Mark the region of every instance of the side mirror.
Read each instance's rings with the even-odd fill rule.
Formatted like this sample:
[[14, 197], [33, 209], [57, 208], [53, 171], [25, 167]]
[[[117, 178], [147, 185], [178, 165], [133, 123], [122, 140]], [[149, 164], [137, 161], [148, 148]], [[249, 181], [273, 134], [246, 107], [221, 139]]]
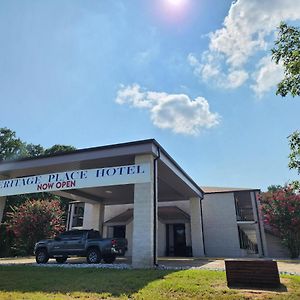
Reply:
[[57, 236], [53, 239], [56, 241], [61, 241], [61, 238]]

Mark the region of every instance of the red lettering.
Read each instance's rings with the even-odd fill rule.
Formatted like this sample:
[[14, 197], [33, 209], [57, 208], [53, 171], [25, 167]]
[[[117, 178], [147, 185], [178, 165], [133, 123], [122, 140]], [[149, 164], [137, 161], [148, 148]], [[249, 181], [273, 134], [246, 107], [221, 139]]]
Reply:
[[39, 190], [43, 190], [52, 189], [54, 184], [55, 183], [45, 183], [43, 184], [39, 184], [37, 187], [38, 192]]
[[59, 189], [74, 187], [76, 186], [76, 180], [71, 180], [73, 181], [67, 181], [57, 182], [56, 184], [56, 188]]

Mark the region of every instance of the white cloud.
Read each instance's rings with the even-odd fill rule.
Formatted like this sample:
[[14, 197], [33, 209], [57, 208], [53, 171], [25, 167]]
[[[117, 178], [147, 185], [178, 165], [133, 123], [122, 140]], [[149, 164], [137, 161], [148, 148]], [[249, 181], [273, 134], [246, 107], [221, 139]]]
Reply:
[[275, 86], [283, 79], [284, 75], [283, 67], [280, 65], [276, 65], [274, 61], [272, 61], [270, 56], [264, 56], [259, 62], [257, 68], [258, 66], [258, 71], [254, 74], [255, 84], [250, 87], [255, 91], [255, 92], [258, 97], [262, 97], [263, 94], [271, 88]]
[[[188, 59], [190, 64], [194, 69], [195, 74], [202, 78], [203, 80], [208, 81], [214, 80], [220, 86], [230, 88], [236, 88], [247, 81], [249, 70], [245, 70], [252, 67], [247, 65], [249, 59], [258, 53], [268, 51], [273, 42], [267, 44], [274, 32], [281, 21], [292, 21], [300, 19], [300, 0], [238, 0], [232, 4], [228, 14], [224, 20], [223, 27], [210, 34], [209, 50], [203, 54], [201, 60], [196, 62]], [[261, 89], [261, 92], [266, 92], [268, 89]], [[271, 83], [267, 86], [271, 88]], [[262, 68], [266, 66], [261, 65]], [[264, 70], [258, 71], [263, 72]]]
[[175, 133], [190, 135], [196, 135], [206, 128], [210, 128], [219, 124], [220, 116], [216, 113], [210, 112], [208, 101], [201, 97], [193, 99], [184, 94], [170, 94], [162, 92], [142, 91], [140, 86], [136, 84], [129, 86], [124, 86], [122, 85], [117, 94], [116, 102], [119, 104], [127, 104], [133, 107], [142, 108], [149, 110], [151, 119], [154, 125], [163, 129], [169, 129]]
[[189, 54], [188, 61], [194, 69], [194, 75], [201, 77], [204, 81], [209, 82], [213, 79], [215, 83], [220, 87], [228, 89], [232, 89], [236, 88], [240, 86], [248, 79], [249, 75], [245, 70], [241, 69], [229, 69], [227, 74], [221, 70], [219, 60], [215, 59], [212, 55], [207, 52], [205, 56], [207, 63], [203, 64], [192, 54]]
[[249, 76], [247, 72], [241, 69], [242, 70], [234, 70], [228, 73], [227, 82], [225, 82], [227, 88], [236, 88], [240, 86], [247, 80]]

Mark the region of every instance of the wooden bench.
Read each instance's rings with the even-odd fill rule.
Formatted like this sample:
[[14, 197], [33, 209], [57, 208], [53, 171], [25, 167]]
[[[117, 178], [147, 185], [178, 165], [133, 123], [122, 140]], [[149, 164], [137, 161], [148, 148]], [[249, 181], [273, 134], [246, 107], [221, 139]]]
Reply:
[[227, 285], [230, 287], [238, 286], [236, 287], [248, 287], [269, 288], [280, 287], [280, 281], [278, 269], [276, 261], [270, 260], [265, 260], [229, 259], [225, 260], [225, 264], [227, 281]]

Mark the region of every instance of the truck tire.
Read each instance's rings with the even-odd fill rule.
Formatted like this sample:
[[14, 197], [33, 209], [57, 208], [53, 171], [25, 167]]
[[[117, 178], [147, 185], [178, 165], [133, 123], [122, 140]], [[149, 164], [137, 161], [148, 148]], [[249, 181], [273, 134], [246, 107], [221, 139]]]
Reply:
[[43, 248], [41, 249], [36, 250], [36, 262], [39, 264], [46, 264], [48, 262], [49, 258], [49, 257], [48, 253], [46, 249]]
[[103, 257], [103, 261], [107, 264], [111, 264], [112, 263], [116, 260], [116, 256], [115, 255], [111, 255], [109, 256]]
[[101, 259], [101, 254], [99, 250], [100, 249], [94, 248], [90, 248], [89, 250], [88, 248], [87, 255], [87, 262], [90, 264], [95, 264], [100, 263]]
[[65, 263], [68, 257], [66, 256], [62, 257], [58, 257], [57, 256], [56, 261], [58, 264], [62, 264]]

